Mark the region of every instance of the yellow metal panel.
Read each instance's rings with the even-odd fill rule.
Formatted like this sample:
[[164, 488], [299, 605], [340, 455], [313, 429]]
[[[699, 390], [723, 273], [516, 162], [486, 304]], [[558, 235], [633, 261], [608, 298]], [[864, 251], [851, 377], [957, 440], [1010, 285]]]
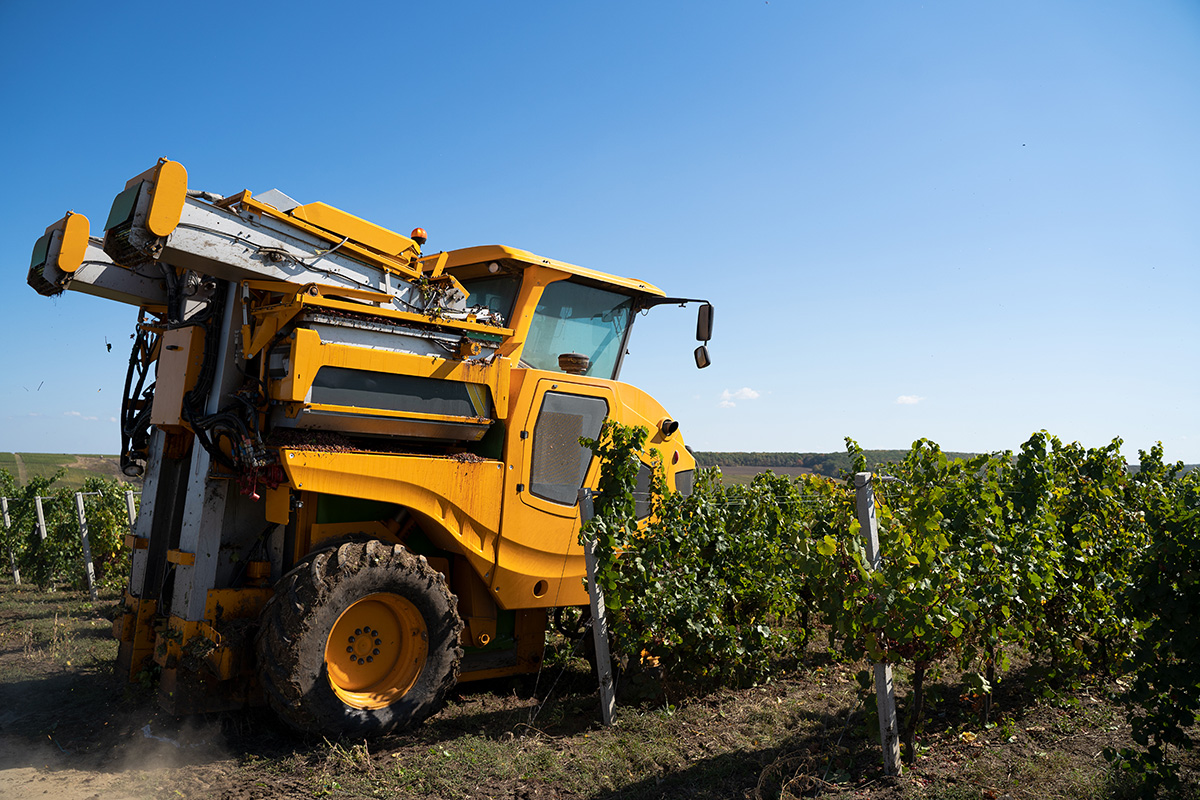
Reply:
[[63, 236], [57, 260], [57, 266], [62, 272], [73, 273], [81, 266], [86, 253], [89, 240], [89, 221], [84, 215], [71, 212], [61, 221]]
[[126, 590], [123, 598], [121, 614], [113, 622], [113, 636], [121, 642], [131, 642], [133, 638], [137, 610], [136, 606], [137, 600]]
[[517, 612], [515, 634], [518, 644], [518, 658], [519, 664], [529, 671], [537, 669], [540, 664], [545, 644], [545, 634], [547, 626], [547, 615], [545, 609], [529, 609]]
[[[666, 296], [661, 289], [645, 281], [622, 277], [536, 255], [520, 249], [497, 245], [488, 245], [449, 251], [445, 269], [450, 270], [475, 264], [483, 264], [504, 260], [510, 260], [530, 265], [547, 267], [610, 286], [619, 291], [656, 296]], [[430, 256], [423, 259], [427, 263], [434, 257]]]
[[290, 524], [295, 544], [291, 557], [292, 563], [296, 563], [306, 556], [312, 549], [311, 531], [316, 525], [318, 502], [318, 495], [312, 491], [301, 491], [299, 503], [296, 509]]
[[695, 469], [696, 463], [694, 458], [685, 446], [681, 433], [677, 432], [665, 438], [657, 424], [668, 414], [661, 404], [651, 396], [637, 387], [623, 383], [615, 383], [614, 387], [618, 398], [619, 421], [626, 425], [647, 427], [651, 434], [647, 441], [647, 448], [659, 454], [666, 469], [668, 488], [675, 490], [674, 474], [680, 471]]
[[157, 167], [146, 224], [147, 229], [156, 236], [167, 236], [173, 231], [180, 221], [187, 194], [187, 173], [185, 168], [177, 162], [162, 159]]
[[285, 484], [272, 489], [265, 489], [263, 493], [265, 501], [265, 517], [267, 521], [280, 524], [286, 524], [290, 517], [290, 492]]
[[[277, 391], [272, 393], [273, 399], [289, 402], [301, 402], [307, 397], [318, 370], [324, 366], [358, 369], [367, 371], [435, 378], [464, 383], [490, 387], [497, 417], [503, 420], [506, 416], [510, 378], [510, 360], [501, 357], [489, 363], [464, 361], [396, 352], [336, 343], [322, 343], [318, 332], [308, 329], [296, 329], [291, 353], [291, 369], [288, 375], [279, 381]], [[439, 415], [378, 411], [380, 415], [439, 419]], [[458, 417], [444, 417], [448, 419], [462, 419]]]
[[[510, 435], [506, 443], [505, 460], [511, 467], [507, 472], [502, 532], [499, 543], [497, 565], [491, 577], [493, 596], [504, 609], [586, 604], [589, 600], [582, 581], [586, 573], [582, 547], [578, 543], [579, 515], [577, 506], [566, 507], [534, 496], [528, 489], [530, 481], [532, 437], [522, 440], [519, 435]], [[656, 400], [636, 387], [607, 380], [529, 370], [514, 370], [511, 391], [513, 403], [510, 419], [532, 434], [538, 410], [546, 390], [607, 398], [610, 418], [627, 425], [646, 426], [651, 432], [647, 455], [660, 458], [666, 468], [668, 487], [674, 489], [674, 473], [696, 467], [679, 433], [664, 438], [656, 423], [668, 414]], [[593, 460], [584, 485], [594, 488], [598, 479], [598, 464]], [[517, 483], [525, 487], [518, 494]]]
[[[119, 621], [120, 626], [119, 669], [124, 670], [126, 679], [131, 682], [136, 681], [143, 669], [145, 660], [154, 653], [156, 638], [154, 623], [157, 601], [133, 597], [127, 590], [125, 596], [125, 613]], [[113, 633], [118, 633], [115, 625]]]
[[275, 592], [269, 588], [211, 589], [206, 596], [205, 617], [204, 621], [186, 621], [172, 615], [168, 622], [168, 633], [163, 638], [166, 644], [160, 665], [171, 666], [171, 656], [178, 660], [184, 654], [202, 655], [206, 664], [218, 680], [228, 680], [245, 671], [252, 662], [252, 643], [244, 638], [227, 641], [217, 626], [233, 620], [256, 619], [267, 601]]
[[[489, 419], [478, 417], [466, 417], [454, 415], [367, 408], [356, 406], [351, 406], [317, 403], [309, 403], [302, 406], [311, 410], [332, 413], [338, 413], [363, 415], [368, 413], [372, 416], [385, 419], [410, 419], [425, 422], [461, 422], [465, 420], [474, 422], [487, 423]], [[289, 408], [289, 416], [293, 417], [299, 412], [300, 408]]]
[[217, 589], [209, 590], [206, 600], [205, 618], [211, 624], [215, 625], [227, 620], [251, 618], [257, 618], [262, 608], [275, 591], [270, 588], [239, 588], [237, 589]]
[[399, 543], [399, 539], [395, 535], [382, 521], [359, 521], [340, 523], [314, 523], [310, 528], [308, 540], [311, 551], [320, 548], [323, 543], [359, 534], [393, 543]]
[[449, 580], [450, 574], [449, 559], [437, 556], [426, 556], [426, 561], [431, 568], [440, 573]]
[[166, 557], [168, 562], [186, 566], [195, 564], [195, 554], [182, 551], [178, 549], [169, 549]]
[[329, 241], [342, 252], [393, 273], [414, 277], [420, 274], [421, 266], [415, 262], [420, 251], [402, 255], [389, 255], [359, 244], [353, 240], [342, 242], [345, 237], [288, 214], [281, 213], [274, 207], [255, 200], [247, 190], [218, 204], [226, 209], [238, 204], [243, 210], [278, 219]]
[[[524, 429], [531, 435], [520, 442], [519, 460], [509, 462], [517, 465], [516, 470], [522, 484], [527, 487], [531, 484], [532, 470], [532, 451], [534, 428], [546, 392], [555, 392], [575, 396], [599, 398], [606, 402], [608, 418], [621, 417], [620, 410], [615, 408], [616, 403], [611, 382], [597, 379], [589, 380], [581, 376], [569, 376], [530, 370], [527, 374], [526, 380], [533, 376], [538, 378], [527, 409], [523, 406], [521, 410], [524, 415]], [[520, 493], [522, 502], [542, 513], [577, 520], [579, 515], [577, 506], [565, 506], [537, 497], [529, 490]], [[599, 462], [593, 458], [584, 481], [585, 485], [595, 485], [599, 469]], [[516, 416], [515, 420], [521, 420], [523, 416]], [[507, 531], [509, 526], [506, 518], [505, 526]], [[531, 575], [540, 574], [531, 571]]]
[[500, 521], [499, 503], [504, 479], [503, 463], [495, 461], [460, 461], [451, 457], [392, 455], [289, 450], [281, 450], [282, 463], [292, 484], [303, 491], [375, 500], [401, 505], [411, 510], [423, 524], [422, 529], [438, 548], [464, 554], [479, 574], [489, 573], [495, 560], [496, 538]]
[[524, 272], [521, 286], [514, 308], [517, 315], [515, 319], [508, 322], [514, 330], [514, 336], [496, 350], [500, 355], [509, 357], [518, 362], [530, 329], [537, 305], [546, 286], [557, 281], [564, 280], [570, 276], [565, 272], [545, 267], [531, 267]]
[[430, 278], [436, 278], [441, 276], [448, 262], [449, 254], [445, 252], [442, 252], [433, 257], [432, 261], [429, 267], [428, 274]]
[[451, 588], [458, 600], [458, 608], [465, 625], [462, 635], [462, 645], [467, 646], [484, 647], [496, 636], [497, 620], [497, 607], [488, 587], [474, 571], [469, 569], [465, 558], [456, 555], [454, 572], [451, 576]]
[[[478, 384], [472, 384], [470, 383], [466, 386], [470, 400], [477, 416], [482, 417], [486, 416], [487, 398], [486, 394], [482, 391], [482, 387]], [[498, 407], [497, 413], [502, 413]]]
[[[578, 517], [573, 520], [556, 517], [543, 517], [543, 531], [549, 534], [546, 542], [530, 545], [504, 540], [500, 541], [501, 560], [493, 572], [492, 581], [493, 595], [500, 606], [507, 609], [536, 607], [543, 608], [587, 604], [589, 600], [583, 581], [586, 571], [581, 550], [575, 542], [579, 527]], [[545, 548], [555, 543], [562, 547], [562, 552], [550, 553]], [[506, 534], [513, 532], [506, 528]]]
[[[492, 595], [503, 608], [537, 608], [588, 603], [581, 579], [586, 571], [578, 545], [579, 511], [576, 505], [566, 506], [536, 497], [530, 491], [531, 459], [534, 427], [545, 392], [552, 391], [601, 398], [607, 402], [611, 418], [617, 405], [612, 382], [531, 370], [515, 370], [512, 389], [513, 405], [511, 415], [513, 430], [506, 440], [505, 461], [511, 466], [506, 472], [502, 535], [498, 547], [497, 565], [491, 577]], [[593, 460], [584, 485], [594, 486], [598, 475], [598, 464]], [[530, 432], [528, 438], [520, 438], [521, 429]]]
[[322, 366], [322, 355], [320, 351], [320, 336], [316, 331], [300, 328], [293, 331], [289, 369], [286, 377], [280, 380], [278, 394], [273, 394], [273, 399], [298, 401], [302, 401], [308, 393], [315, 378], [317, 370]]
[[515, 635], [517, 646], [517, 663], [513, 666], [464, 672], [459, 675], [459, 682], [464, 682], [534, 672], [539, 669], [544, 648], [547, 617], [544, 608], [517, 611]]
[[199, 635], [199, 621], [186, 621], [177, 616], [172, 615], [167, 618], [165, 630], [157, 635], [154, 651], [154, 661], [161, 666], [173, 668], [178, 665], [183, 653], [184, 645]]
[[[243, 356], [247, 359], [253, 358], [269, 343], [273, 341], [278, 332], [302, 310], [303, 306], [295, 301], [295, 291], [300, 291], [299, 287], [290, 286], [292, 290], [291, 301], [284, 304], [274, 304], [266, 307], [252, 308], [251, 313], [255, 322], [255, 326], [243, 325]], [[280, 290], [273, 288], [264, 289], [253, 284], [257, 282], [243, 282], [242, 286], [253, 290], [275, 292]]]
[[205, 662], [209, 668], [219, 680], [228, 680], [234, 677], [235, 671], [235, 654], [232, 648], [224, 645], [223, 638], [217, 630], [207, 623], [200, 623], [198, 627], [198, 633], [210, 643], [206, 648]]
[[410, 238], [397, 233], [321, 202], [316, 202], [296, 207], [289, 212], [291, 216], [370, 247], [382, 253], [390, 255], [398, 255], [410, 250], [416, 252], [416, 242]]

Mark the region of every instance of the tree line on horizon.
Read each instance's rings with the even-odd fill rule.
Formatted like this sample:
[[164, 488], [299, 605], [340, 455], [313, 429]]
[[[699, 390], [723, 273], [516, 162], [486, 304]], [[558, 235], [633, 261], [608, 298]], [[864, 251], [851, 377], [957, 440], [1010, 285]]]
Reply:
[[[837, 477], [851, 469], [851, 456], [846, 452], [821, 453], [779, 452], [726, 452], [698, 451], [693, 454], [701, 467], [756, 467], [765, 469], [786, 467], [791, 468], [805, 468], [817, 474], [829, 477]], [[886, 464], [900, 462], [908, 450], [863, 450], [871, 470]], [[950, 459], [969, 458], [975, 454], [968, 453], [946, 452]]]
[[[697, 451], [693, 453], [700, 467], [753, 467], [765, 470], [775, 468], [803, 468], [826, 477], [837, 478], [851, 470], [851, 456], [846, 452], [820, 453], [782, 452], [731, 452]], [[908, 450], [863, 450], [870, 471], [879, 471], [884, 465], [898, 463], [908, 454]], [[973, 453], [943, 451], [950, 460], [967, 460], [979, 454]], [[1136, 474], [1139, 468], [1138, 464], [1126, 464], [1131, 474]], [[1200, 466], [1194, 464], [1184, 466], [1184, 474]]]

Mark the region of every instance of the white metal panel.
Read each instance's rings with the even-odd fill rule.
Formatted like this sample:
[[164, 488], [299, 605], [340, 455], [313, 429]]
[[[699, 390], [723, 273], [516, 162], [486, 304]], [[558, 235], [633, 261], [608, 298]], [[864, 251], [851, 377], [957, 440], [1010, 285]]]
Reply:
[[[134, 527], [134, 537], [150, 540], [156, 507], [165, 438], [165, 433], [155, 428], [151, 434], [148, 447], [148, 455], [144, 476], [139, 514]], [[141, 597], [149, 555], [149, 549], [134, 549], [132, 556], [129, 589], [136, 596]]]

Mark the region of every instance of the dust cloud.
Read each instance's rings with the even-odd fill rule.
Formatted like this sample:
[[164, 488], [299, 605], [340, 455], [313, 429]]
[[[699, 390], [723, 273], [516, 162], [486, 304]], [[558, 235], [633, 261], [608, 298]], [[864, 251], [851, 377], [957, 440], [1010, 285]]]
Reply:
[[158, 718], [139, 725], [131, 719], [101, 745], [78, 751], [63, 746], [49, 736], [44, 744], [33, 744], [13, 736], [0, 735], [0, 798], [7, 800], [53, 799], [58, 800], [151, 800], [161, 800], [163, 796], [186, 797], [211, 796], [216, 782], [233, 768], [232, 761], [225, 770], [220, 763], [232, 760], [220, 724], [196, 719], [175, 720]]

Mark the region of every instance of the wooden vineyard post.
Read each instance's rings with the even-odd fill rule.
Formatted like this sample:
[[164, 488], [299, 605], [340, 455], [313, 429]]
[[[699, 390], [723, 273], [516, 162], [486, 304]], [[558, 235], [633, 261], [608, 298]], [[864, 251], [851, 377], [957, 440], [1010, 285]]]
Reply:
[[[615, 695], [612, 674], [612, 668], [608, 642], [608, 626], [603, 593], [596, 580], [595, 540], [589, 539], [585, 544], [584, 550], [592, 619], [592, 629], [595, 647], [596, 661], [601, 702], [602, 723], [607, 726], [612, 726], [615, 707]], [[591, 489], [579, 489], [578, 497], [582, 523], [586, 523], [594, 514], [593, 494]]]
[[[891, 665], [886, 662], [878, 662], [874, 666], [878, 715], [885, 773], [897, 776], [901, 773], [899, 739]], [[857, 518], [861, 526], [863, 537], [866, 542], [868, 559], [872, 569], [879, 569], [881, 561], [872, 477], [871, 472], [858, 472], [855, 476]]]
[[[5, 497], [0, 497], [0, 510], [2, 510], [3, 522], [6, 532], [11, 534], [11, 520], [9, 512], [8, 502], [9, 498]], [[15, 585], [21, 585], [20, 574], [16, 563], [15, 554], [15, 548], [10, 544], [8, 547], [12, 574]]]
[[135, 493], [131, 490], [125, 490], [125, 497], [129, 522], [131, 529], [136, 525], [137, 512], [135, 506], [134, 495]]
[[[83, 499], [86, 493], [76, 492], [74, 496], [77, 514], [80, 527], [80, 533], [83, 555], [90, 598], [94, 601], [99, 599], [95, 585], [95, 574], [92, 560]], [[98, 495], [98, 492], [91, 492], [86, 495]]]
[[45, 542], [47, 536], [47, 532], [42, 503], [42, 499], [50, 499], [39, 496], [35, 496], [35, 503], [38, 531], [41, 542]]

